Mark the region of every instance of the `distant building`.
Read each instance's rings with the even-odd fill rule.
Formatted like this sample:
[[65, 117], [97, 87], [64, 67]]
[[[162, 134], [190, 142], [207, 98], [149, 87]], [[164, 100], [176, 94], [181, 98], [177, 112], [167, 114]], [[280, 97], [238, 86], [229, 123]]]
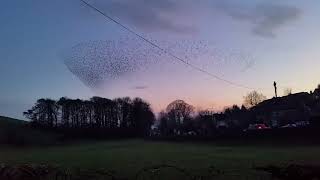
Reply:
[[219, 129], [225, 129], [229, 127], [228, 123], [225, 121], [218, 121], [216, 125], [216, 128]]
[[225, 114], [213, 114], [213, 117], [214, 123], [217, 129], [218, 128], [228, 128], [228, 125], [226, 121], [226, 117]]
[[313, 100], [312, 96], [308, 93], [301, 93], [292, 94], [283, 97], [273, 98], [265, 101], [252, 108], [255, 114], [256, 121], [260, 123], [264, 123], [272, 127], [278, 127], [282, 125], [298, 122], [305, 121], [309, 121], [311, 112], [309, 105], [312, 104]]

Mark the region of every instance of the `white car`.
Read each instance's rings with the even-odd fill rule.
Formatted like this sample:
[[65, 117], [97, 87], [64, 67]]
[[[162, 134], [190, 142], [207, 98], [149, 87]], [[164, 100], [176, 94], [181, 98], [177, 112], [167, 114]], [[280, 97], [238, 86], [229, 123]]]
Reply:
[[256, 130], [260, 130], [271, 129], [271, 128], [264, 124], [250, 124], [248, 128], [243, 131]]
[[286, 125], [280, 127], [282, 128], [296, 128], [298, 126], [295, 124], [288, 124]]

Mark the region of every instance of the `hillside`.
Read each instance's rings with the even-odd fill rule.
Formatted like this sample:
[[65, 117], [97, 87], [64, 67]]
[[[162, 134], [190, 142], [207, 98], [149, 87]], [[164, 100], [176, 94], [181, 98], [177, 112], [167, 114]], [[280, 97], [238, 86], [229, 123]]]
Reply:
[[20, 127], [25, 125], [29, 122], [27, 121], [15, 119], [8, 117], [0, 116], [0, 130], [7, 127]]
[[0, 116], [0, 144], [22, 145], [47, 145], [56, 143], [59, 137], [59, 135], [50, 132], [46, 132], [42, 130], [35, 129], [29, 126], [27, 121], [20, 120], [7, 117]]

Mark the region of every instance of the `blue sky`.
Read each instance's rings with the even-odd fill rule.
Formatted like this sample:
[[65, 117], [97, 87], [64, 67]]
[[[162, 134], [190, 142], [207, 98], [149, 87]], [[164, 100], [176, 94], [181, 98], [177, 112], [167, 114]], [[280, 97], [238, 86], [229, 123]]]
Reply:
[[[52, 1], [34, 0], [30, 1], [4, 0], [0, 8], [0, 83], [0, 115], [22, 118], [22, 112], [31, 106], [38, 98], [45, 97], [58, 98], [62, 96], [86, 98], [96, 95], [112, 98], [120, 96], [139, 96], [149, 101], [155, 111], [163, 110], [167, 104], [176, 99], [183, 99], [199, 108], [212, 108], [219, 109], [232, 104], [241, 104], [242, 97], [250, 90], [231, 86], [185, 66], [165, 54], [157, 55], [157, 51], [110, 21], [106, 21], [103, 17], [77, 0], [64, 1], [60, 0]], [[196, 2], [191, 0], [164, 1], [124, 0], [90, 0], [89, 2], [141, 34], [181, 57], [185, 58], [191, 63], [231, 81], [255, 88], [271, 98], [273, 94], [272, 84], [275, 79], [280, 86], [279, 93], [286, 87], [292, 88], [293, 92], [313, 90], [319, 82], [320, 52], [319, 53], [320, 31], [320, 1], [278, 1], [274, 0], [238, 1], [201, 0]], [[116, 72], [109, 67], [118, 63], [123, 57], [132, 69], [121, 69], [117, 71], [116, 77], [110, 78], [110, 72]], [[98, 75], [101, 80], [98, 85], [88, 86], [88, 76]], [[66, 63], [68, 58], [78, 54], [71, 64]], [[96, 53], [93, 58], [85, 54], [94, 49]], [[85, 50], [78, 53], [80, 43]], [[84, 66], [83, 61], [91, 65]], [[117, 45], [111, 48], [108, 44]], [[142, 59], [141, 54], [146, 54]]]

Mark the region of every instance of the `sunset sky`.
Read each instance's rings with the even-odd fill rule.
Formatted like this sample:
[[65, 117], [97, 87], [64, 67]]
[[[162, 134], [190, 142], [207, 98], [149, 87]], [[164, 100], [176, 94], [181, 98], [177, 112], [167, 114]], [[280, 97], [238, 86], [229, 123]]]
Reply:
[[[212, 108], [218, 111], [229, 105], [242, 103], [244, 97], [251, 89], [234, 86], [200, 72], [180, 62], [150, 45], [77, 0], [31, 0], [27, 1], [15, 0], [3, 0], [0, 7], [0, 115], [22, 118], [22, 112], [29, 108], [38, 98], [47, 97], [58, 99], [63, 96], [86, 99], [96, 95], [111, 98], [127, 96], [134, 97], [139, 96], [150, 102], [154, 111], [158, 112], [174, 99], [182, 99], [200, 109]], [[273, 96], [273, 80], [278, 82], [280, 96], [285, 88], [292, 88], [293, 92], [308, 91], [313, 90], [320, 81], [320, 1], [282, 0], [252, 0], [248, 1], [232, 0], [94, 0], [88, 0], [88, 2], [171, 53], [204, 70], [232, 82], [258, 90], [269, 98]]]

